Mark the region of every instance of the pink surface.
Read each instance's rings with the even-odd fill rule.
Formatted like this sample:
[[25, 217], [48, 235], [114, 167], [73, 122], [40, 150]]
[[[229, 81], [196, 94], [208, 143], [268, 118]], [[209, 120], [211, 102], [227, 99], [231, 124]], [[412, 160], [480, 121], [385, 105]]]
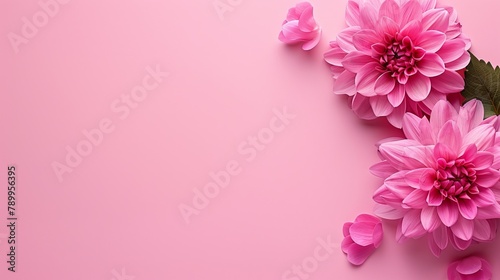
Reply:
[[[440, 259], [434, 258], [423, 240], [397, 245], [394, 239], [395, 225], [385, 222], [384, 242], [362, 267], [356, 268], [349, 264], [340, 250], [343, 223], [373, 210], [372, 194], [381, 181], [370, 174], [367, 168], [378, 161], [374, 145], [380, 139], [401, 134], [383, 121], [365, 122], [358, 120], [348, 108], [344, 98], [332, 95], [330, 74], [322, 56], [330, 41], [343, 27], [345, 0], [313, 0], [316, 19], [323, 29], [323, 38], [317, 48], [308, 53], [294, 47], [286, 47], [276, 39], [286, 12], [297, 1], [221, 0], [230, 9], [220, 16], [214, 8], [214, 0], [64, 1], [46, 22], [15, 50], [9, 40], [10, 32], [22, 35], [23, 17], [44, 21], [38, 0], [0, 2], [2, 39], [0, 43], [1, 77], [0, 127], [3, 134], [0, 150], [1, 171], [0, 214], [0, 279], [37, 279], [72, 280], [95, 279], [136, 280], [253, 279], [445, 279], [447, 264], [461, 256], [479, 252], [492, 263], [494, 276], [500, 277], [500, 263], [496, 257], [500, 242], [475, 246], [465, 252], [445, 251]], [[459, 1], [439, 1], [452, 5], [458, 10], [465, 31], [473, 40], [473, 53], [500, 65], [500, 38], [496, 29], [500, 4], [493, 0]], [[7, 193], [7, 166], [13, 164], [17, 170], [17, 232], [16, 273], [7, 271], [6, 209]], [[70, 164], [59, 178], [53, 168], [55, 162], [65, 165], [69, 148], [88, 154], [79, 161], [69, 155]], [[185, 220], [178, 207], [193, 207], [193, 198], [201, 209]], [[215, 188], [212, 172], [228, 179], [226, 188]], [[200, 201], [195, 193], [206, 187], [212, 197]], [[302, 274], [293, 277], [293, 266], [304, 266]], [[88, 142], [86, 134], [92, 134], [94, 143]]]

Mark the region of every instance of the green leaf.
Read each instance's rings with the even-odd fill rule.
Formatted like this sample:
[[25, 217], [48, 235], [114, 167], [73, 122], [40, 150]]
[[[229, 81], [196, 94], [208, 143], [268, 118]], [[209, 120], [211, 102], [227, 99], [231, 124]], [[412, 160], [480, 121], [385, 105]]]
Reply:
[[468, 66], [465, 75], [465, 88], [462, 94], [466, 99], [466, 101], [473, 99], [477, 99], [483, 102], [485, 112], [485, 118], [494, 115], [500, 115], [500, 67], [494, 68], [490, 62], [485, 62], [484, 60], [480, 60], [471, 53], [471, 60]]

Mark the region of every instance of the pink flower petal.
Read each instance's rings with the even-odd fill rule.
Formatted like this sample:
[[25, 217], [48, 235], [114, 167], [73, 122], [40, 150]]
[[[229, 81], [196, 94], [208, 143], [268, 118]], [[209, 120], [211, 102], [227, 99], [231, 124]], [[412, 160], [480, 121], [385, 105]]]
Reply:
[[446, 70], [444, 73], [439, 76], [435, 77], [431, 79], [432, 87], [438, 91], [444, 93], [451, 93], [460, 92], [464, 89], [465, 83], [464, 79], [457, 72], [451, 71]]
[[286, 23], [282, 26], [282, 33], [280, 33], [280, 40], [281, 40], [285, 43], [291, 44], [304, 41], [304, 36], [306, 36], [298, 27], [298, 22], [296, 19], [295, 21], [291, 21]]
[[303, 11], [299, 19], [299, 29], [304, 32], [309, 32], [313, 31], [318, 27], [316, 22], [313, 16], [313, 8], [314, 7], [310, 6]]
[[[498, 146], [494, 146], [487, 150], [489, 151], [493, 154], [495, 155], [493, 164], [492, 164], [491, 168], [496, 169], [500, 169], [500, 147]], [[497, 141], [496, 141], [497, 143], [499, 142]]]
[[401, 105], [404, 100], [406, 94], [405, 89], [406, 88], [402, 85], [395, 85], [393, 89], [388, 95], [388, 100], [395, 108]]
[[410, 211], [403, 217], [401, 225], [402, 234], [407, 237], [413, 238], [417, 238], [420, 237], [426, 233], [425, 229], [423, 228], [421, 223], [420, 220], [420, 212], [422, 211], [414, 210]]
[[[430, 167], [433, 171], [436, 167], [436, 162], [434, 158], [434, 147], [432, 146], [415, 146], [411, 147], [406, 147], [405, 152], [408, 157], [413, 159], [419, 162], [425, 167]], [[425, 189], [427, 185], [424, 185], [423, 188]], [[431, 178], [426, 178], [429, 179]]]
[[466, 135], [469, 131], [479, 125], [483, 121], [484, 113], [484, 108], [482, 104], [479, 100], [474, 99], [468, 102], [460, 109], [459, 114], [457, 121], [457, 125], [459, 126], [462, 135]]
[[[362, 52], [358, 51], [354, 51], [345, 56], [345, 57], [343, 61], [343, 65], [345, 69], [350, 71], [354, 73], [358, 73], [363, 67], [370, 63], [375, 63], [374, 59], [370, 56]], [[375, 67], [374, 67], [370, 70], [374, 71]]]
[[407, 108], [405, 103], [404, 101], [401, 105], [395, 108], [394, 109], [392, 113], [388, 116], [387, 117], [388, 122], [397, 128], [401, 128], [402, 126], [402, 120]]
[[459, 261], [456, 267], [457, 272], [464, 275], [471, 275], [479, 271], [482, 267], [482, 263], [480, 258], [473, 256], [472, 256]]
[[415, 189], [410, 187], [406, 185], [404, 179], [398, 178], [394, 178], [397, 176], [392, 176], [385, 180], [384, 185], [391, 193], [397, 197], [402, 200], [412, 193]]
[[306, 51], [308, 51], [312, 49], [317, 46], [321, 38], [321, 30], [319, 30], [315, 32], [314, 38], [310, 40], [305, 42], [302, 46], [302, 49]]
[[448, 243], [448, 230], [446, 227], [442, 226], [439, 227], [439, 228], [434, 231], [432, 235], [434, 240], [439, 248], [443, 250], [447, 247]]
[[480, 188], [480, 192], [476, 195], [472, 195], [472, 197], [474, 201], [478, 207], [483, 208], [491, 205], [498, 204], [496, 199], [495, 194], [491, 189], [485, 188]]
[[485, 206], [478, 208], [477, 220], [478, 219], [498, 219], [500, 216], [500, 206], [497, 201], [496, 203], [493, 204], [485, 207]]
[[421, 4], [424, 12], [425, 11], [430, 10], [435, 8], [437, 4], [437, 0], [421, 0], [419, 1]]
[[301, 2], [296, 5], [296, 6], [289, 9], [288, 12], [286, 20], [288, 21], [297, 20], [301, 17], [300, 16], [304, 11], [313, 6], [308, 2]]
[[341, 249], [344, 253], [348, 254], [350, 247], [354, 244], [355, 244], [354, 242], [349, 235], [346, 235], [342, 242], [341, 243]]
[[373, 245], [376, 249], [377, 248], [381, 245], [383, 238], [383, 230], [382, 223], [378, 222], [380, 223], [376, 224], [373, 234]]
[[355, 223], [370, 223], [374, 224], [381, 223], [381, 220], [378, 218], [372, 215], [366, 214], [361, 214], [357, 216], [355, 220]]
[[421, 142], [420, 139], [421, 130], [420, 130], [419, 126], [422, 119], [413, 114], [409, 113], [406, 113], [403, 119], [403, 131], [407, 139], [418, 140], [416, 141]]
[[350, 236], [355, 243], [362, 246], [368, 246], [373, 244], [373, 234], [375, 227], [376, 224], [366, 223], [355, 223], [349, 228]]
[[447, 30], [449, 26], [449, 14], [446, 10], [442, 9], [434, 9], [428, 11], [424, 13], [422, 20], [423, 29], [426, 30], [436, 30], [445, 33]]
[[411, 113], [407, 113], [404, 117], [403, 122], [403, 129], [405, 136], [409, 139], [417, 140], [419, 142], [425, 145], [434, 144], [432, 132], [430, 124], [427, 118], [422, 119]]
[[402, 230], [402, 223], [400, 223], [402, 222], [398, 223], [396, 230], [396, 239], [398, 243], [401, 243], [408, 239], [407, 237], [403, 235]]
[[384, 185], [381, 186], [381, 187], [376, 190], [372, 198], [376, 202], [382, 204], [386, 204], [399, 209], [402, 201], [402, 198], [397, 197], [391, 190]]
[[428, 31], [422, 32], [418, 40], [415, 42], [416, 46], [417, 46], [422, 48], [428, 52], [434, 53], [438, 51], [444, 44], [446, 40], [446, 36], [444, 33], [437, 31], [432, 30]]
[[400, 8], [398, 4], [393, 0], [385, 0], [380, 7], [379, 14], [379, 18], [387, 17], [390, 18], [396, 22], [400, 22]]
[[420, 21], [422, 18], [422, 11], [423, 13], [422, 7], [418, 1], [409, 1], [403, 5], [401, 15], [402, 13], [401, 20], [401, 25], [404, 26], [409, 22], [413, 20]]
[[407, 147], [412, 146], [418, 146], [419, 143], [413, 140], [401, 140], [392, 142], [384, 143], [380, 145], [379, 150], [380, 154], [390, 163], [396, 168], [409, 170], [418, 168], [427, 167], [420, 162], [412, 158], [408, 157], [405, 151]]
[[[411, 40], [411, 38], [417, 38], [421, 36], [422, 31], [422, 27], [421, 22], [416, 20], [413, 20], [409, 22], [400, 30], [399, 34], [402, 38], [407, 37]], [[415, 46], [415, 42], [412, 41], [412, 44]], [[413, 51], [422, 50], [420, 49], [416, 49]], [[424, 53], [419, 52], [418, 51], [421, 55]], [[419, 47], [417, 44], [416, 46]]]
[[462, 145], [465, 147], [474, 143], [479, 151], [483, 151], [493, 146], [495, 139], [495, 129], [490, 125], [484, 124], [486, 125], [481, 125], [471, 130], [468, 134], [464, 136]]
[[432, 128], [428, 119], [423, 117], [419, 124], [420, 132], [420, 142], [424, 145], [428, 145], [433, 144], [435, 140], [434, 139], [435, 137], [433, 133]]
[[457, 152], [454, 150], [453, 150], [446, 145], [442, 143], [439, 143], [435, 145], [434, 150], [434, 155], [435, 159], [443, 158], [444, 159], [448, 162], [457, 158]]
[[362, 29], [358, 26], [353, 26], [345, 29], [338, 34], [336, 38], [336, 41], [341, 49], [348, 53], [349, 53], [356, 50], [353, 43], [353, 39], [352, 39], [354, 34], [361, 30]]
[[356, 94], [352, 97], [351, 106], [352, 110], [355, 112], [358, 117], [368, 120], [375, 119], [376, 117], [373, 112], [369, 101], [369, 98], [364, 96], [360, 94]]
[[494, 134], [495, 136], [495, 129], [490, 125], [484, 124], [477, 127], [473, 129], [464, 137], [463, 142], [463, 146], [467, 146], [474, 143], [479, 151], [483, 151], [488, 149], [493, 146], [495, 139]]
[[438, 190], [434, 188], [430, 189], [428, 195], [427, 200], [426, 200], [429, 206], [440, 206], [443, 202], [444, 198]]
[[333, 80], [336, 81], [339, 75], [343, 73], [346, 70], [342, 67], [332, 65], [331, 67], [330, 65], [330, 68], [332, 75]]
[[472, 239], [467, 240], [463, 240], [452, 234], [451, 239], [451, 243], [456, 250], [464, 250], [468, 248], [472, 243]]
[[425, 203], [425, 200], [427, 196], [427, 192], [432, 188], [435, 180], [436, 175], [436, 171], [431, 168], [420, 168], [409, 171], [405, 174], [405, 182], [412, 187], [422, 191], [422, 193], [418, 196], [422, 198], [421, 203]]
[[[447, 100], [447, 95], [444, 94], [436, 91], [435, 89], [431, 88], [431, 91], [426, 99], [422, 101], [423, 105], [428, 108], [429, 108], [429, 115], [431, 112], [431, 110], [437, 103], [438, 102], [442, 100], [445, 101]], [[461, 101], [460, 104], [462, 103]]]
[[428, 52], [423, 58], [422, 60], [418, 62], [418, 69], [424, 76], [431, 77], [435, 77], [441, 75], [445, 70], [445, 65], [443, 61], [440, 56], [434, 53], [430, 53]]
[[449, 200], [444, 200], [442, 204], [437, 208], [437, 212], [440, 218], [444, 225], [450, 227], [454, 225], [457, 221], [459, 216], [459, 212], [456, 203], [448, 201]]
[[429, 95], [431, 88], [431, 82], [429, 78], [421, 74], [418, 73], [413, 76], [411, 76], [406, 84], [405, 88], [409, 98], [416, 102], [424, 100]]
[[434, 239], [430, 233], [428, 236], [428, 245], [433, 255], [438, 258], [440, 257], [442, 251], [443, 250], [439, 248], [434, 240]]
[[354, 224], [350, 222], [346, 222], [345, 224], [344, 222], [343, 229], [343, 236], [346, 237], [350, 235], [349, 231], [350, 227]]
[[353, 43], [357, 50], [363, 52], [367, 53], [371, 53], [371, 46], [374, 44], [379, 42], [380, 40], [378, 36], [374, 30], [364, 29], [354, 34], [353, 39]]
[[408, 210], [398, 209], [394, 208], [390, 206], [381, 204], [376, 204], [374, 208], [374, 214], [384, 219], [392, 220], [396, 220], [400, 219], [404, 216], [407, 211]]
[[379, 117], [382, 116], [386, 116], [392, 113], [393, 109], [394, 109], [387, 99], [387, 96], [375, 96], [370, 98], [370, 103], [375, 116]]
[[492, 231], [496, 230], [491, 227], [489, 222], [486, 220], [479, 219], [475, 219], [474, 222], [474, 226], [473, 237], [475, 240], [484, 241], [488, 241], [492, 240]]
[[450, 148], [454, 153], [457, 156], [460, 151], [460, 149], [462, 145], [462, 136], [460, 131], [455, 121], [451, 120], [447, 122], [446, 122], [439, 132], [438, 135], [438, 143], [443, 144]]
[[332, 65], [339, 66], [343, 66], [342, 62], [347, 54], [346, 52], [336, 45], [336, 46], [331, 49], [324, 54], [324, 58], [326, 62]]
[[337, 94], [345, 94], [351, 96], [355, 95], [356, 94], [356, 90], [354, 81], [355, 77], [355, 74], [351, 72], [346, 70], [341, 74], [340, 75], [335, 82], [333, 88], [333, 92]]
[[381, 43], [376, 43], [371, 46], [372, 52], [372, 57], [375, 57], [384, 55], [386, 53], [387, 49], [386, 45]]
[[362, 22], [361, 26], [365, 29], [375, 29], [377, 23], [378, 15], [377, 9], [370, 3], [364, 3], [364, 5], [362, 9], [360, 9], [360, 17]]
[[470, 62], [470, 55], [468, 52], [464, 52], [462, 56], [456, 60], [448, 63], [445, 63], [445, 65], [448, 70], [457, 71], [465, 68]]
[[370, 172], [374, 175], [376, 176], [384, 179], [390, 176], [397, 171], [391, 164], [385, 161], [382, 161], [370, 167]]
[[477, 175], [476, 183], [481, 186], [487, 188], [489, 188], [495, 185], [499, 181], [500, 177], [500, 171], [489, 168], [489, 169], [485, 170], [477, 171], [476, 175]]
[[472, 161], [476, 156], [477, 152], [477, 148], [475, 144], [468, 144], [470, 145], [466, 146], [465, 151], [462, 153], [461, 154], [460, 158], [461, 158], [467, 161], [468, 162]]
[[476, 153], [476, 157], [475, 158], [472, 162], [474, 165], [476, 170], [482, 170], [491, 167], [491, 166], [493, 163], [494, 159], [494, 155], [489, 152], [483, 152], [481, 151]]
[[465, 241], [470, 240], [471, 240], [474, 226], [474, 222], [472, 220], [468, 220], [461, 217], [459, 217], [456, 223], [454, 223], [451, 227], [451, 229], [454, 235], [458, 238]]
[[473, 200], [469, 199], [459, 199], [458, 204], [459, 212], [461, 213], [462, 217], [466, 219], [471, 220], [475, 219], [477, 215], [477, 206], [475, 202]]
[[[379, 95], [386, 95], [392, 92], [395, 87], [395, 83], [396, 84], [394, 79], [389, 72], [387, 72], [383, 74], [376, 80], [374, 89], [376, 94]], [[398, 90], [399, 92], [399, 88], [398, 86]], [[392, 105], [391, 103], [391, 107], [393, 107]]]
[[422, 209], [421, 214], [421, 222], [424, 229], [429, 232], [432, 232], [439, 228], [441, 224], [441, 222], [438, 215], [437, 214], [436, 207], [426, 207]]
[[354, 243], [352, 244], [351, 244], [347, 250], [347, 260], [352, 264], [357, 266], [362, 265], [375, 250], [376, 249], [373, 245], [364, 247]]
[[454, 61], [458, 59], [466, 53], [467, 53], [465, 49], [466, 43], [462, 40], [449, 40], [444, 43], [442, 47], [437, 53], [445, 63], [449, 63]]
[[403, 199], [402, 206], [403, 208], [412, 209], [421, 209], [427, 207], [426, 198], [428, 193], [419, 189], [416, 189], [413, 191], [407, 196]]
[[355, 80], [357, 91], [362, 94], [369, 97], [376, 95], [374, 91], [375, 82], [381, 74], [381, 73], [375, 70], [378, 64], [378, 63], [373, 62], [367, 64], [359, 70], [356, 76]]
[[400, 28], [398, 24], [392, 19], [388, 17], [384, 17], [380, 18], [377, 24], [376, 29], [378, 33], [384, 35], [382, 36], [392, 35], [390, 36], [395, 36], [398, 31], [399, 33], [400, 29]]
[[439, 101], [435, 106], [432, 112], [430, 117], [430, 121], [431, 127], [433, 132], [436, 138], [441, 128], [447, 121], [452, 120], [456, 120], [458, 116], [457, 112], [448, 101]]
[[350, 26], [359, 26], [361, 25], [360, 16], [360, 10], [359, 5], [357, 2], [350, 0], [347, 5], [346, 13], [345, 18], [346, 16], [346, 23]]

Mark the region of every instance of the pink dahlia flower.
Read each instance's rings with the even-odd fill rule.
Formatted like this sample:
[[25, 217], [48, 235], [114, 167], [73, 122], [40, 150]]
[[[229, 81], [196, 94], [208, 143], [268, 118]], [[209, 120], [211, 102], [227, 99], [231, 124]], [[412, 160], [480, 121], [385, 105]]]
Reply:
[[467, 280], [471, 279], [478, 280], [492, 280], [492, 269], [489, 263], [485, 260], [481, 258], [475, 256], [471, 256], [461, 260], [451, 263], [448, 269], [448, 280]]
[[385, 179], [383, 184], [375, 193], [373, 198], [378, 204], [375, 213], [382, 218], [400, 220], [397, 231], [397, 239], [416, 238], [428, 235], [430, 248], [437, 257], [450, 242], [456, 249], [464, 250], [474, 241], [483, 242], [493, 240], [497, 226], [495, 219], [500, 218], [500, 183], [500, 142], [499, 123], [496, 116], [483, 120], [484, 109], [481, 101], [471, 100], [457, 111], [448, 101], [439, 101], [433, 109], [429, 121], [426, 117], [420, 118], [410, 112], [406, 114], [403, 121], [403, 130], [407, 139], [398, 140], [390, 139], [380, 145], [378, 149], [382, 161], [371, 168], [373, 174]]
[[377, 117], [387, 117], [388, 121], [396, 127], [401, 128], [403, 115], [408, 111], [420, 116], [430, 113], [430, 110], [438, 100], [445, 100], [448, 94], [461, 92], [464, 87], [464, 79], [456, 72], [466, 67], [471, 59], [467, 51], [470, 47], [470, 42], [461, 32], [461, 26], [457, 18], [457, 14], [453, 8], [436, 8], [436, 0], [349, 0], [346, 13], [347, 28], [338, 34], [336, 40], [330, 43], [331, 49], [325, 53], [325, 61], [331, 65], [334, 81], [334, 93], [348, 95], [352, 108], [358, 116], [364, 119], [373, 119]]
[[355, 219], [354, 223], [349, 222], [344, 224], [343, 231], [344, 239], [341, 245], [342, 250], [346, 255], [349, 262], [355, 265], [362, 265], [366, 260], [381, 244], [383, 236], [383, 229], [380, 219], [371, 215], [361, 214]]
[[303, 43], [302, 48], [304, 50], [310, 50], [316, 46], [319, 43], [321, 35], [321, 29], [313, 17], [313, 8], [311, 4], [307, 2], [298, 3], [294, 8], [289, 9], [287, 17], [282, 26], [282, 30], [279, 35], [279, 39], [286, 44], [292, 44]]

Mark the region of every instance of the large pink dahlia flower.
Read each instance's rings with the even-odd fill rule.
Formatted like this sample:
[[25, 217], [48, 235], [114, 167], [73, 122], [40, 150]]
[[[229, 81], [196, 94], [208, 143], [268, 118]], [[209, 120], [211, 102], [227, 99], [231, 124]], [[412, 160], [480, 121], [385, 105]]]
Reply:
[[401, 128], [404, 112], [411, 112], [419, 116], [430, 113], [430, 110], [438, 100], [444, 100], [448, 94], [461, 92], [464, 87], [464, 79], [456, 72], [467, 66], [471, 58], [467, 51], [470, 47], [470, 40], [463, 35], [456, 11], [452, 7], [440, 8], [436, 7], [436, 0], [349, 0], [346, 13], [347, 28], [338, 34], [336, 40], [330, 43], [331, 49], [325, 53], [325, 60], [330, 64], [335, 82], [333, 91], [338, 94], [347, 94], [350, 98], [351, 106], [358, 116], [364, 119], [373, 119], [377, 117], [387, 117], [390, 123], [396, 127]]
[[496, 116], [483, 120], [484, 109], [482, 103], [473, 99], [457, 111], [448, 101], [438, 101], [432, 111], [429, 121], [426, 117], [420, 118], [411, 113], [405, 114], [403, 122], [403, 130], [407, 139], [397, 140], [388, 140], [379, 145], [379, 155], [383, 161], [370, 168], [373, 174], [385, 179], [383, 185], [374, 193], [374, 199], [377, 203], [376, 214], [382, 218], [400, 220], [397, 231], [397, 239], [416, 238], [428, 235], [431, 251], [437, 256], [450, 242], [456, 249], [463, 250], [474, 241], [483, 242], [493, 240], [497, 227], [495, 219], [500, 218], [500, 171], [500, 140], [499, 123]]

